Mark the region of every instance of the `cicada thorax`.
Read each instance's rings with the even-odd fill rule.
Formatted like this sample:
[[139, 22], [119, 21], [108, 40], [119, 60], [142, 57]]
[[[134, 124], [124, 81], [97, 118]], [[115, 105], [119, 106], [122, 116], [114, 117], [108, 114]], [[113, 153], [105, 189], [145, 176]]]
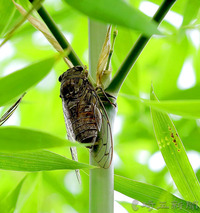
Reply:
[[98, 134], [101, 128], [102, 120], [99, 103], [98, 97], [96, 95], [93, 87], [89, 81], [88, 82], [87, 71], [82, 68], [84, 67], [76, 66], [68, 70], [60, 76], [59, 80], [61, 83], [60, 97], [62, 98], [64, 115], [68, 134], [75, 140], [82, 143], [90, 143], [89, 148], [93, 146], [97, 140]]

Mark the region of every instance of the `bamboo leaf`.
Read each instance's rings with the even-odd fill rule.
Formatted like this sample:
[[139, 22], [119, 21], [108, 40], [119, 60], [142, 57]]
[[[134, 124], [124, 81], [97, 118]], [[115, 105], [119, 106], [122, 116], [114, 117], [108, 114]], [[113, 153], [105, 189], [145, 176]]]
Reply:
[[[1, 42], [0, 47], [4, 45], [13, 35], [20, 26], [25, 22], [27, 17], [32, 13], [32, 11], [40, 5], [40, 1], [42, 0], [37, 0], [34, 5], [29, 11], [26, 15], [26, 16], [22, 18], [19, 22], [17, 22], [14, 26], [6, 35], [3, 41]], [[16, 10], [15, 8], [14, 13]], [[11, 18], [13, 18], [12, 15]], [[5, 28], [7, 28], [6, 26]]]
[[138, 101], [151, 107], [162, 112], [165, 112], [182, 116], [188, 118], [200, 118], [200, 100], [166, 100], [161, 101], [149, 100], [142, 99], [135, 96], [123, 94], [121, 94], [119, 95], [130, 100], [134, 101]]
[[33, 64], [4, 77], [0, 79], [0, 106], [4, 105], [12, 99], [18, 96], [23, 93], [31, 87], [36, 84], [46, 76], [50, 71], [54, 64], [56, 59], [55, 57], [50, 57], [52, 58], [45, 59]]
[[159, 212], [155, 209], [150, 209], [150, 207], [148, 206], [144, 206], [146, 205], [141, 206], [140, 204], [138, 206], [137, 203], [139, 203], [138, 201], [134, 200], [133, 203], [131, 203], [123, 201], [116, 201], [129, 212], [137, 211], [138, 212], [147, 213], [152, 212], [150, 213]]
[[148, 36], [150, 36], [153, 34], [160, 34], [158, 30], [157, 29], [157, 24], [153, 21], [151, 22], [149, 18], [138, 10], [132, 7], [123, 1], [121, 0], [100, 0], [96, 1], [90, 0], [65, 0], [69, 5], [80, 11], [91, 18], [116, 25], [119, 25], [133, 29], [141, 32]]
[[[176, 129], [172, 121], [169, 116], [165, 113], [159, 112], [151, 108], [151, 112], [154, 128], [155, 133], [158, 145], [166, 164], [175, 183], [179, 191], [185, 199], [192, 202], [196, 201], [200, 202], [200, 185], [188, 159], [185, 149]], [[157, 100], [152, 87], [151, 96], [151, 100]]]
[[200, 101], [198, 100], [181, 100], [179, 101], [159, 101], [161, 102], [153, 101], [145, 101], [145, 103], [155, 109], [160, 111], [174, 114], [189, 118], [200, 118]]
[[94, 168], [94, 166], [91, 166], [87, 164], [77, 162], [64, 157], [55, 153], [48, 151], [38, 151], [36, 152], [12, 153], [0, 153], [0, 169], [7, 170], [22, 171], [33, 172], [42, 171], [59, 170], [70, 169], [74, 170], [77, 169], [81, 169], [88, 168], [86, 169]]
[[[162, 206], [163, 204], [168, 207], [166, 212], [177, 212], [175, 213], [182, 212], [192, 212], [191, 209], [197, 211], [195, 212], [200, 212], [200, 210], [198, 206], [194, 204], [179, 198], [159, 187], [135, 181], [132, 180], [121, 176], [115, 175], [114, 178], [114, 188], [115, 190], [141, 202], [150, 207], [153, 208], [162, 210]], [[137, 208], [136, 211], [139, 208], [135, 205], [133, 207]]]
[[4, 5], [0, 7], [0, 37], [3, 37], [13, 23], [16, 19], [16, 16], [14, 20], [14, 18], [16, 9], [13, 5], [11, 1], [4, 0], [0, 0], [0, 5]]
[[1, 127], [0, 130], [0, 151], [7, 152], [25, 151], [30, 150], [45, 149], [54, 147], [67, 146], [78, 146], [78, 147], [82, 146], [82, 145], [78, 143], [72, 142], [66, 139], [60, 138], [51, 134], [35, 130], [27, 129], [16, 127]]
[[23, 178], [18, 184], [4, 199], [0, 201], [0, 212], [3, 213], [13, 213], [16, 207], [17, 202], [21, 189], [22, 186], [24, 182], [25, 178]]
[[190, 24], [191, 20], [196, 19], [199, 9], [200, 5], [200, 2], [197, 0], [195, 0], [191, 1], [187, 0], [187, 3], [186, 4], [184, 13], [183, 18], [182, 26], [185, 26]]

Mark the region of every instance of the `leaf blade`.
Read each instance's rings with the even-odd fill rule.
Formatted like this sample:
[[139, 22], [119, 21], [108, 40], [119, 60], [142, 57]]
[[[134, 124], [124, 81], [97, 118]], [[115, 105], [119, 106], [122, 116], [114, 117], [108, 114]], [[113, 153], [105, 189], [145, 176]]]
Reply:
[[70, 147], [71, 146], [75, 146], [82, 147], [82, 145], [78, 143], [72, 142], [66, 139], [61, 138], [54, 135], [36, 130], [29, 129], [11, 126], [7, 127], [1, 127], [0, 130], [0, 151], [7, 152], [15, 152], [32, 150], [45, 149], [55, 147], [66, 146]]
[[16, 207], [17, 202], [22, 186], [24, 182], [25, 178], [23, 178], [17, 185], [4, 199], [0, 201], [0, 211], [3, 213], [10, 213], [14, 212], [14, 211]]
[[181, 100], [179, 101], [162, 101], [158, 102], [154, 101], [145, 101], [145, 103], [153, 108], [163, 112], [167, 112], [169, 113], [178, 115], [189, 118], [200, 118], [200, 101], [198, 100]]
[[[187, 209], [188, 205], [189, 202], [181, 199], [177, 197], [163, 189], [159, 187], [144, 183], [135, 181], [132, 180], [115, 174], [114, 179], [114, 188], [115, 190], [141, 202], [145, 204], [151, 204], [154, 206], [149, 206], [159, 210], [159, 206], [161, 202], [165, 202], [166, 205], [170, 205], [168, 211], [171, 212], [175, 212], [173, 211], [180, 212], [191, 212], [190, 209]], [[174, 204], [179, 204], [181, 203], [182, 204], [182, 208], [178, 209], [178, 207], [176, 210], [172, 209]], [[197, 212], [200, 212], [200, 210], [195, 204], [189, 203], [194, 207]]]
[[[184, 147], [182, 142], [172, 121], [169, 116], [165, 113], [159, 112], [151, 108], [151, 112], [153, 123], [155, 133], [158, 145], [166, 164], [175, 183], [179, 191], [185, 199], [192, 202], [196, 201], [200, 202], [200, 185], [196, 176], [189, 161]], [[157, 100], [152, 87], [151, 96], [151, 100]]]
[[31, 172], [46, 171], [58, 170], [73, 169], [71, 170], [80, 169], [85, 169], [94, 168], [94, 166], [91, 166], [87, 164], [77, 162], [64, 157], [55, 153], [48, 151], [38, 151], [36, 152], [12, 153], [0, 153], [0, 169], [4, 170], [21, 171]]
[[158, 30], [157, 29], [157, 24], [153, 22], [150, 22], [150, 19], [145, 15], [138, 10], [137, 10], [124, 2], [125, 1], [119, 0], [112, 0], [108, 1], [104, 0], [95, 1], [91, 0], [65, 0], [69, 5], [90, 17], [104, 22], [109, 23], [116, 25], [120, 25], [124, 27], [133, 28], [131, 29], [137, 30], [143, 33], [148, 36], [150, 36], [155, 33], [156, 34], [160, 34]]
[[31, 87], [37, 83], [45, 77], [50, 71], [54, 64], [56, 60], [56, 58], [55, 57], [51, 57], [40, 61], [24, 68], [10, 74], [0, 79], [0, 106], [2, 106], [14, 98], [25, 92]]

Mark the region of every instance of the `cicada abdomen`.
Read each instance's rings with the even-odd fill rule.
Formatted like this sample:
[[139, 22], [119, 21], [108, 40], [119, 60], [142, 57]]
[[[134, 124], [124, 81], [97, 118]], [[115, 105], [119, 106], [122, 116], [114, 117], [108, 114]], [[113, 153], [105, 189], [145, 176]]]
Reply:
[[87, 71], [80, 66], [76, 66], [68, 70], [60, 76], [59, 81], [61, 82], [61, 86], [60, 95], [62, 99], [63, 104], [63, 108], [65, 119], [66, 124], [69, 134], [71, 134], [73, 139], [81, 143], [90, 143], [89, 147], [96, 142], [96, 139], [101, 127], [101, 114], [99, 109], [98, 102], [97, 98], [93, 94], [94, 91], [90, 83], [87, 78]]
[[101, 132], [108, 128], [108, 123], [107, 118], [105, 115], [105, 109], [102, 108], [102, 104], [100, 99], [97, 94], [94, 88], [88, 79], [88, 74], [87, 70], [80, 66], [76, 66], [64, 72], [59, 78], [60, 83], [61, 82], [60, 96], [62, 99], [63, 110], [64, 114], [68, 137], [71, 141], [77, 141], [81, 143], [88, 144], [87, 148], [89, 148], [94, 153], [94, 157], [101, 167], [108, 168], [111, 162], [112, 158], [112, 147], [109, 146], [109, 148], [101, 144], [107, 144], [107, 141], [104, 140]]

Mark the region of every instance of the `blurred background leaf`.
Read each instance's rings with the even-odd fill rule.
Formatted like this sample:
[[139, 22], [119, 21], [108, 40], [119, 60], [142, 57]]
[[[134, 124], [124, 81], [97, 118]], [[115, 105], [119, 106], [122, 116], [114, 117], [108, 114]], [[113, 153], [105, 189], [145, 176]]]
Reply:
[[132, 7], [125, 2], [121, 0], [112, 0], [108, 1], [104, 0], [95, 1], [89, 0], [82, 0], [81, 2], [77, 0], [65, 0], [69, 5], [85, 14], [91, 18], [94, 19], [115, 25], [118, 25], [134, 29], [145, 34], [146, 35], [150, 36], [153, 34], [160, 34], [158, 30], [157, 29], [157, 24], [154, 22], [150, 22], [150, 19], [144, 14], [143, 14], [138, 10]]

